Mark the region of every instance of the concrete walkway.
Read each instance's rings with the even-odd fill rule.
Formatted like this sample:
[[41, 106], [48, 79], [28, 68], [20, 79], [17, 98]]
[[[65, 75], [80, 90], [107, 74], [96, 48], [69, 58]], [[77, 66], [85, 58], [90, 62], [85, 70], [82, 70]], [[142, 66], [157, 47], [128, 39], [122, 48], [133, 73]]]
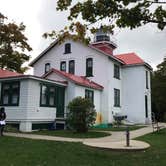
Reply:
[[[125, 145], [125, 141], [126, 137], [125, 132], [119, 132], [105, 131], [111, 133], [111, 135], [106, 137], [98, 138], [78, 139], [80, 138], [68, 138], [52, 136], [40, 135], [32, 134], [14, 133], [5, 133], [6, 136], [12, 136], [17, 137], [34, 139], [45, 140], [57, 141], [74, 142], [81, 142], [86, 145], [100, 148], [115, 149], [136, 149], [134, 150], [144, 149], [148, 148], [150, 145], [146, 143], [139, 141], [130, 141], [131, 145], [130, 147], [126, 147]], [[153, 132], [153, 129], [151, 125], [137, 130], [135, 130], [130, 132], [130, 138], [133, 139], [140, 136]], [[166, 127], [166, 124], [162, 123], [164, 124], [158, 124]]]

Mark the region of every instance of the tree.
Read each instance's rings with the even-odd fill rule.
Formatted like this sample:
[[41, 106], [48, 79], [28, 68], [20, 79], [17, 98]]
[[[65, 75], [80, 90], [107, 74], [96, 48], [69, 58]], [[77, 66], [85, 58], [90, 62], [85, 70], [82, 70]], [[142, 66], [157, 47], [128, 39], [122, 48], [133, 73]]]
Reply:
[[78, 132], [87, 132], [89, 127], [93, 125], [95, 122], [96, 118], [96, 114], [93, 103], [88, 99], [80, 97], [75, 97], [68, 105], [69, 113], [67, 118], [67, 122], [70, 127]]
[[[108, 24], [103, 26], [104, 29], [113, 33], [113, 29], [116, 27], [125, 28], [123, 27], [128, 27], [132, 29], [143, 25], [149, 23], [156, 23], [159, 29], [163, 30], [166, 25], [166, 1], [162, 0], [108, 0], [93, 0], [77, 1], [77, 3], [73, 4], [72, 1], [74, 0], [58, 0], [57, 5], [57, 10], [63, 11], [64, 10], [70, 10], [70, 14], [68, 18], [69, 20], [73, 21], [80, 16], [84, 20], [89, 24], [85, 25], [90, 25], [99, 21], [101, 21], [105, 19], [109, 20]], [[96, 28], [90, 28], [93, 32]]]
[[157, 66], [157, 70], [153, 73], [152, 78], [152, 110], [155, 114], [158, 120], [161, 121], [166, 121], [166, 58], [164, 58], [164, 61]]
[[[95, 33], [100, 27], [95, 26], [95, 23], [102, 23], [102, 31], [107, 32], [114, 33], [115, 28], [124, 28], [129, 27], [127, 28], [133, 29], [149, 23], [155, 23], [161, 31], [166, 27], [166, 0], [86, 0], [82, 1], [82, 0], [78, 1], [72, 0], [57, 0], [57, 10], [62, 11], [67, 10], [71, 11], [67, 19], [71, 22], [70, 26], [66, 27], [59, 32], [53, 31], [50, 33], [46, 33], [43, 35], [45, 38], [50, 37], [53, 39], [60, 38], [59, 42], [65, 38], [71, 38], [75, 40], [80, 40], [86, 43], [90, 42], [90, 38], [87, 38], [86, 34], [91, 33]], [[83, 24], [77, 20], [81, 18], [83, 20]], [[75, 36], [71, 36], [72, 33]]]
[[13, 22], [9, 22], [7, 17], [0, 13], [0, 68], [3, 69], [7, 69], [9, 70], [18, 72], [22, 73], [28, 68], [22, 66], [23, 63], [29, 60], [30, 56], [25, 53], [25, 51], [30, 51], [33, 49], [28, 45], [27, 40], [28, 40], [24, 35], [25, 26], [22, 23], [18, 25]]

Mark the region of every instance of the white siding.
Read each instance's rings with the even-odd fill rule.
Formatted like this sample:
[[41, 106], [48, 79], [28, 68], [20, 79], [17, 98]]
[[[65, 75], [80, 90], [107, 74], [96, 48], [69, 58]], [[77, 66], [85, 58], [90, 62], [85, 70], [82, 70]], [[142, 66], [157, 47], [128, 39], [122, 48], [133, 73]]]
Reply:
[[[26, 123], [32, 125], [33, 122], [37, 123], [50, 122], [54, 121], [56, 117], [56, 108], [44, 107], [40, 107], [40, 82], [35, 80], [27, 79], [23, 80], [20, 80], [20, 91], [19, 106], [5, 106], [5, 108], [7, 116], [7, 122], [21, 123], [20, 124], [20, 126], [23, 122], [25, 125], [23, 129], [22, 127], [22, 131], [26, 131]], [[31, 126], [28, 130], [29, 131], [31, 130]]]
[[[74, 83], [68, 80], [68, 85], [65, 92], [65, 108], [66, 108], [69, 102], [76, 97], [81, 96], [81, 97], [85, 97], [85, 89], [88, 89], [94, 91], [94, 103], [96, 111], [99, 112], [101, 111], [101, 100], [100, 96], [102, 92], [103, 91], [96, 90], [89, 88], [88, 88], [81, 86], [77, 85]], [[48, 76], [47, 77], [48, 79], [52, 79], [56, 80], [58, 79], [62, 81], [67, 81], [67, 79], [61, 78], [59, 79], [60, 76], [56, 75], [58, 74], [53, 73]]]
[[147, 92], [146, 87], [146, 80], [145, 67], [143, 66], [136, 66], [134, 67], [128, 67], [123, 69], [123, 95], [123, 110], [124, 114], [127, 114], [129, 122], [130, 121], [132, 121], [136, 123], [146, 123], [145, 112], [145, 94], [147, 94], [149, 99], [148, 100], [148, 107], [149, 121], [151, 121], [151, 107], [150, 96], [150, 92], [151, 91]]
[[100, 102], [101, 100], [100, 94], [101, 96], [101, 91], [96, 90], [84, 87], [76, 85], [75, 86], [75, 97], [76, 97], [80, 96], [84, 98], [85, 96], [85, 91], [86, 89], [91, 90], [94, 92], [94, 103], [96, 112], [100, 112], [101, 110]]
[[[149, 118], [151, 113], [151, 108], [150, 89], [148, 90], [145, 89], [145, 66], [136, 66], [132, 67], [120, 68], [120, 79], [114, 78], [114, 63], [120, 65], [119, 63], [98, 52], [81, 43], [68, 40], [61, 44], [54, 47], [49, 51], [40, 59], [34, 65], [34, 75], [40, 76], [44, 74], [45, 63], [49, 62], [53, 68], [60, 69], [60, 61], [66, 61], [66, 68], [68, 73], [68, 64], [70, 60], [75, 60], [75, 75], [85, 76], [86, 72], [86, 58], [93, 58], [93, 77], [89, 78], [91, 80], [103, 86], [104, 88], [102, 92], [100, 92], [100, 101], [94, 102], [97, 109], [99, 108], [103, 118], [103, 123], [111, 123], [113, 120], [113, 114], [118, 113], [127, 114], [129, 119], [138, 122], [145, 123], [145, 112], [144, 101], [145, 103], [144, 97], [146, 93], [148, 96], [148, 100]], [[79, 96], [79, 94], [83, 95], [83, 88], [78, 88], [74, 83], [70, 82], [66, 90], [65, 105], [67, 106], [68, 102], [75, 96]], [[114, 88], [119, 89], [120, 91], [120, 107], [114, 107]], [[65, 43], [71, 43], [71, 54], [64, 54], [64, 47]], [[51, 76], [48, 78], [58, 80], [64, 80], [60, 77], [56, 76], [57, 77]]]

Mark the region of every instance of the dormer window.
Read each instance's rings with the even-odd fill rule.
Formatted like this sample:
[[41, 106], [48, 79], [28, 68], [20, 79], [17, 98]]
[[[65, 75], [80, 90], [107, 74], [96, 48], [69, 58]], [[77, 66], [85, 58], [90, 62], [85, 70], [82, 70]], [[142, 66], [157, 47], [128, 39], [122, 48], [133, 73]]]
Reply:
[[45, 66], [45, 73], [50, 72], [48, 71], [52, 68], [51, 67], [50, 63], [46, 63]]
[[65, 46], [65, 50], [64, 54], [72, 53], [71, 52], [71, 44], [70, 43], [66, 43]]
[[60, 69], [61, 71], [65, 71], [66, 73], [66, 61], [62, 61], [60, 64]]
[[86, 77], [92, 77], [93, 75], [93, 59], [91, 58], [87, 58], [86, 61]]
[[120, 69], [119, 65], [115, 64], [114, 65], [114, 78], [120, 79]]
[[75, 61], [74, 60], [70, 60], [69, 63], [69, 73], [74, 74], [75, 74]]

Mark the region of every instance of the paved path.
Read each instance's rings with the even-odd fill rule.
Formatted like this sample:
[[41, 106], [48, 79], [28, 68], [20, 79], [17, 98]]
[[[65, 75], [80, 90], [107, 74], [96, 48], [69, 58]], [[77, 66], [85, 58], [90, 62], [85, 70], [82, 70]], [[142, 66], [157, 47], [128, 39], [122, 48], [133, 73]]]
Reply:
[[[76, 142], [81, 142], [87, 145], [97, 147], [103, 148], [107, 148], [114, 149], [114, 147], [116, 147], [120, 149], [123, 149], [125, 146], [125, 141], [126, 137], [125, 132], [118, 132], [106, 131], [111, 133], [111, 135], [106, 137], [98, 138], [79, 139], [77, 138], [68, 138], [52, 136], [40, 135], [32, 134], [14, 133], [5, 133], [5, 135], [10, 136], [26, 138], [34, 139], [47, 140], [57, 141]], [[130, 138], [133, 139], [140, 136], [153, 132], [153, 129], [151, 125], [137, 130], [131, 131], [130, 132]], [[132, 147], [129, 149], [133, 149], [134, 147], [138, 149], [141, 148], [145, 148], [149, 147], [149, 144], [141, 142], [142, 141], [132, 141]], [[166, 127], [166, 123], [158, 124]]]

